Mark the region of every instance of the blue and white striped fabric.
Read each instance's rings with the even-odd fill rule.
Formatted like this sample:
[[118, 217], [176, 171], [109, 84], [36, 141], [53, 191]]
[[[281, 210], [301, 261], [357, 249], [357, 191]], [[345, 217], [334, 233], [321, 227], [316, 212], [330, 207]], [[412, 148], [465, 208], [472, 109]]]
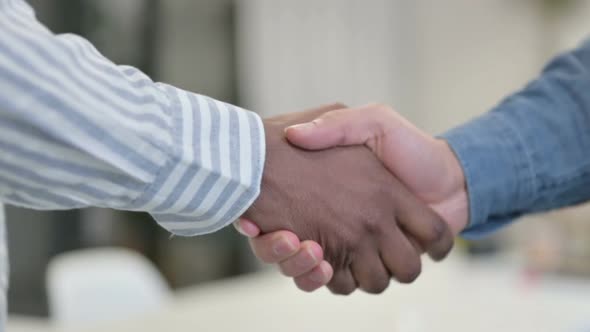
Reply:
[[89, 42], [75, 35], [55, 35], [37, 21], [31, 8], [23, 0], [0, 0], [0, 202], [37, 209], [68, 209], [93, 206], [150, 212], [161, 225], [174, 234], [189, 236], [213, 232], [232, 222], [248, 208], [258, 195], [265, 152], [264, 132], [260, 118], [255, 114], [213, 99], [152, 81], [137, 69], [126, 66], [117, 66], [102, 56]]
[[37, 21], [31, 8], [23, 0], [0, 0], [0, 200], [6, 203], [38, 209], [66, 209], [94, 206], [150, 212], [161, 225], [175, 234], [188, 236], [213, 232], [225, 226], [242, 214], [257, 197], [264, 160], [264, 133], [260, 118], [255, 114], [204, 96], [184, 91], [165, 84], [155, 83], [137, 69], [126, 66], [118, 66], [106, 59], [87, 41], [75, 35], [55, 35]]

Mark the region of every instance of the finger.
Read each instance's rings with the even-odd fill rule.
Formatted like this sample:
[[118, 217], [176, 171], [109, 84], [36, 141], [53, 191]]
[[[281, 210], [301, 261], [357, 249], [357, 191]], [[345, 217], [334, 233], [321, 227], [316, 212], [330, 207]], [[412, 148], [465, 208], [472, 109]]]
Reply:
[[299, 147], [311, 150], [323, 149], [338, 146], [365, 144], [370, 139], [380, 134], [383, 130], [383, 124], [388, 122], [381, 116], [375, 116], [366, 112], [364, 108], [350, 108], [346, 109], [341, 109], [325, 113], [313, 121], [288, 127], [286, 130], [286, 138], [293, 144]]
[[375, 294], [381, 293], [388, 287], [391, 276], [381, 259], [379, 249], [370, 242], [366, 242], [360, 253], [353, 261], [351, 265], [351, 271], [354, 278], [359, 286], [359, 288], [368, 293]]
[[330, 264], [326, 261], [322, 261], [319, 265], [314, 268], [310, 271], [300, 276], [294, 278], [294, 281], [299, 289], [307, 292], [311, 292], [319, 288], [324, 286], [332, 279], [333, 275], [333, 270]]
[[327, 286], [332, 293], [337, 294], [344, 295], [348, 295], [355, 291], [357, 287], [356, 282], [349, 267], [341, 270], [335, 271], [334, 275], [332, 279]]
[[255, 255], [261, 260], [266, 263], [278, 263], [294, 255], [300, 248], [300, 241], [296, 235], [288, 231], [278, 231], [267, 234], [254, 238], [250, 239], [250, 244]]
[[431, 209], [425, 206], [410, 194], [406, 194], [404, 199], [406, 202], [405, 208], [398, 212], [397, 217], [400, 225], [409, 237], [413, 238], [425, 252], [427, 252], [432, 259], [437, 261], [445, 258], [452, 249], [454, 240], [453, 234], [448, 225], [438, 214]]
[[421, 272], [421, 262], [420, 255], [397, 226], [393, 226], [383, 230], [379, 235], [378, 241], [381, 258], [391, 275], [398, 281], [402, 283], [411, 283], [418, 277]]
[[324, 114], [325, 113], [335, 110], [345, 108], [346, 106], [340, 103], [334, 103], [330, 104], [322, 105], [321, 106], [304, 110], [305, 111], [283, 114], [273, 117], [264, 119], [266, 121], [278, 121], [286, 126], [298, 123], [311, 121]]
[[291, 277], [296, 277], [304, 274], [310, 271], [319, 265], [323, 260], [323, 250], [318, 243], [311, 241], [303, 241], [301, 245], [300, 249], [297, 253], [283, 261], [279, 264], [281, 272], [286, 276]]
[[260, 234], [260, 230], [257, 225], [253, 222], [247, 219], [241, 218], [234, 222], [233, 224], [237, 231], [243, 235], [247, 237], [252, 238], [257, 236]]
[[415, 249], [416, 251], [417, 252], [421, 254], [424, 253], [424, 249], [422, 247], [412, 236], [405, 233], [404, 234], [404, 235], [406, 238]]

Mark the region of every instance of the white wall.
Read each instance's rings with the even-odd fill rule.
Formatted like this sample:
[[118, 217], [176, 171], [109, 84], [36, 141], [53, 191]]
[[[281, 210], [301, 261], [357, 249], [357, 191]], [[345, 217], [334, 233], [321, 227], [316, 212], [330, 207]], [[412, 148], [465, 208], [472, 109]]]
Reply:
[[551, 53], [560, 48], [575, 45], [590, 28], [586, 23], [590, 20], [590, 1], [580, 1], [577, 8], [555, 19], [548, 19], [540, 9], [538, 1], [479, 0], [414, 1], [386, 0], [238, 0], [237, 16], [239, 91], [244, 105], [265, 115], [296, 110], [326, 102], [341, 101], [351, 104], [379, 101], [394, 105], [398, 110], [422, 127], [432, 132], [440, 132], [492, 107], [505, 95], [521, 86], [538, 72]]
[[237, 12], [239, 89], [241, 98], [245, 105], [266, 115], [288, 111], [293, 111], [323, 103], [338, 101], [355, 104], [371, 100], [378, 100], [392, 103], [402, 98], [400, 94], [405, 89], [400, 78], [403, 51], [394, 47], [400, 44], [399, 38], [404, 24], [403, 11], [395, 10], [401, 6], [399, 1], [378, 0], [366, 1], [342, 0], [243, 0], [238, 2]]

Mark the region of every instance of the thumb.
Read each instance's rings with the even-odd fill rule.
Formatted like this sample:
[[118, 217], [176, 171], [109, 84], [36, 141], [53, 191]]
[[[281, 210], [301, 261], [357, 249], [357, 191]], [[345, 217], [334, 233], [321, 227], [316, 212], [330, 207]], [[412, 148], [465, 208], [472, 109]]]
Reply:
[[312, 150], [319, 150], [339, 146], [364, 144], [369, 138], [374, 137], [375, 119], [369, 116], [363, 116], [362, 109], [341, 109], [326, 113], [310, 122], [294, 125], [286, 128], [285, 133], [288, 140], [293, 144], [301, 148]]

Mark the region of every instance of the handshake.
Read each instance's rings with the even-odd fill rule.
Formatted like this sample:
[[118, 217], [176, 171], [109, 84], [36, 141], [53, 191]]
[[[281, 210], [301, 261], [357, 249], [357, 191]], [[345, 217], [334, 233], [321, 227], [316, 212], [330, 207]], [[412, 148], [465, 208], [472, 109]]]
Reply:
[[452, 248], [454, 236], [466, 226], [468, 217], [468, 203], [463, 172], [454, 154], [446, 142], [425, 134], [385, 105], [369, 105], [354, 109], [336, 104], [303, 112], [284, 115], [264, 121], [266, 137], [266, 159], [260, 196], [235, 225], [240, 232], [250, 237], [251, 245], [256, 255], [266, 263], [278, 263], [284, 275], [293, 277], [300, 290], [312, 291], [325, 285], [334, 293], [348, 294], [359, 288], [370, 293], [379, 293], [385, 290], [392, 278], [403, 283], [413, 282], [421, 272], [421, 254], [426, 253], [434, 260], [442, 260]]

